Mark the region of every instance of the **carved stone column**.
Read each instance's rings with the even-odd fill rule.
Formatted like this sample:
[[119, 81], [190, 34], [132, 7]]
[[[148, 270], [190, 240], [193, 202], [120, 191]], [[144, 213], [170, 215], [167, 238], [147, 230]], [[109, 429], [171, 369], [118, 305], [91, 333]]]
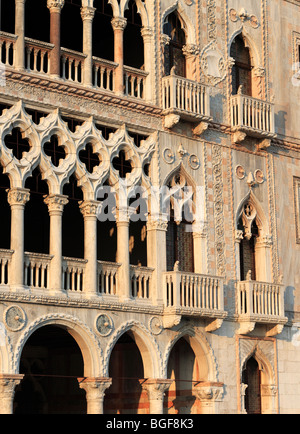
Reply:
[[9, 414], [13, 414], [13, 405], [15, 390], [16, 386], [20, 383], [24, 376], [20, 374], [0, 374], [0, 414], [5, 415]]
[[105, 391], [111, 386], [112, 382], [112, 378], [91, 378], [91, 377], [83, 380], [79, 379], [79, 388], [86, 390], [87, 410], [87, 414], [103, 414], [103, 404], [105, 395]]
[[199, 49], [196, 45], [192, 44], [186, 44], [183, 48], [183, 54], [185, 55], [186, 61], [186, 78], [194, 81], [197, 79], [196, 68], [196, 60], [200, 50]]
[[215, 414], [215, 402], [222, 401], [224, 389], [223, 391], [223, 383], [217, 383], [205, 382], [199, 384], [194, 387], [194, 393], [197, 398], [201, 401], [202, 414]]
[[8, 194], [8, 202], [11, 208], [11, 241], [10, 248], [14, 251], [10, 266], [9, 280], [10, 285], [24, 285], [24, 216], [25, 204], [30, 200], [30, 193], [29, 189], [19, 188], [12, 188], [11, 190], [7, 190]]
[[61, 24], [61, 11], [64, 5], [64, 0], [47, 0], [47, 6], [50, 11], [50, 43], [54, 44], [53, 48], [50, 55], [50, 72], [53, 76], [58, 78], [60, 75], [60, 62], [61, 28], [60, 30]]
[[87, 261], [84, 276], [84, 291], [92, 295], [96, 295], [97, 291], [97, 210], [99, 205], [98, 201], [91, 200], [88, 200], [80, 202], [80, 210], [83, 215], [84, 219], [84, 257]]
[[143, 27], [141, 30], [141, 34], [143, 38], [144, 46], [144, 68], [147, 73], [148, 71], [148, 76], [146, 77], [145, 84], [146, 82], [145, 89], [145, 97], [146, 101], [150, 101], [153, 99], [152, 92], [152, 65], [153, 61], [152, 46], [152, 41], [153, 33], [152, 28], [148, 27]]
[[15, 0], [15, 34], [17, 37], [15, 44], [15, 65], [16, 69], [21, 70], [25, 68], [25, 0]]
[[93, 82], [92, 73], [93, 69], [92, 48], [93, 48], [92, 41], [92, 25], [95, 12], [96, 9], [92, 7], [81, 7], [81, 15], [83, 22], [83, 53], [87, 56], [84, 61], [83, 76], [83, 83], [88, 86], [92, 86]]
[[241, 401], [241, 414], [247, 414], [245, 406], [245, 402], [246, 390], [248, 386], [247, 384], [243, 383], [242, 382], [240, 387]]
[[150, 216], [147, 222], [147, 266], [154, 269], [152, 277], [153, 287], [153, 292], [152, 290], [154, 304], [163, 304], [163, 295], [161, 289], [160, 291], [162, 280], [162, 273], [166, 271], [167, 262], [166, 255], [166, 235], [168, 224], [167, 220], [163, 220], [161, 217], [155, 218], [152, 216]]
[[124, 63], [123, 56], [124, 58], [123, 41], [123, 36], [124, 30], [127, 24], [127, 19], [122, 17], [114, 17], [111, 21], [114, 33], [114, 60], [118, 65], [115, 71], [114, 82], [114, 91], [119, 95], [123, 95], [124, 91], [124, 81], [123, 77], [124, 73]]
[[128, 301], [130, 298], [130, 266], [129, 243], [129, 222], [128, 211], [126, 207], [124, 208], [118, 208], [117, 219], [117, 262], [121, 264], [118, 273], [117, 292], [122, 301]]
[[171, 385], [173, 380], [165, 379], [149, 379], [141, 384], [142, 388], [147, 391], [150, 407], [150, 414], [164, 414], [163, 407], [165, 393]]
[[50, 263], [50, 286], [51, 290], [60, 292], [62, 289], [62, 216], [64, 207], [68, 202], [67, 196], [61, 195], [57, 195], [53, 194], [45, 197], [44, 202], [47, 204], [50, 218], [50, 234], [49, 253], [53, 256]]

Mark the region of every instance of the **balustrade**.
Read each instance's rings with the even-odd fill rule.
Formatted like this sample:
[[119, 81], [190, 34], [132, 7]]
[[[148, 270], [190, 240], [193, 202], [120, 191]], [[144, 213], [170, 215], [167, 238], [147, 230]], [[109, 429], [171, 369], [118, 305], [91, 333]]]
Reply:
[[14, 47], [17, 36], [6, 32], [0, 31], [0, 48], [1, 46], [0, 53], [1, 57], [0, 60], [1, 64], [3, 64], [7, 66], [14, 66]]
[[275, 134], [274, 117], [274, 104], [250, 97], [242, 94], [231, 96], [231, 124], [234, 129], [245, 129], [252, 130], [253, 133], [258, 133], [258, 135], [266, 136]]
[[93, 85], [97, 88], [105, 90], [113, 91], [114, 87], [114, 71], [117, 65], [116, 63], [95, 57], [93, 57], [93, 73], [94, 71], [93, 80]]
[[73, 258], [64, 257], [62, 265], [63, 271], [63, 275], [62, 279], [63, 283], [63, 289], [68, 291], [81, 292], [83, 291], [83, 277], [85, 268], [86, 260]]
[[117, 274], [120, 264], [114, 263], [112, 262], [98, 261], [98, 288], [99, 294], [104, 295], [117, 295]]
[[82, 83], [83, 75], [83, 63], [86, 55], [69, 49], [61, 48], [61, 79], [66, 80], [76, 83]]
[[172, 75], [162, 78], [162, 101], [164, 110], [183, 112], [209, 118], [210, 116], [209, 88], [206, 86], [191, 80], [172, 74]]
[[147, 299], [147, 300], [151, 299], [151, 279], [153, 271], [152, 268], [136, 266], [131, 265], [130, 268], [131, 290], [131, 296], [136, 299]]
[[224, 306], [223, 285], [223, 281], [221, 278], [212, 276], [175, 271], [164, 273], [164, 303], [166, 307], [186, 308], [200, 310], [223, 311]]
[[124, 66], [124, 88], [125, 86], [124, 94], [127, 96], [139, 98], [144, 98], [145, 84], [145, 80], [148, 74], [148, 73], [138, 69], [126, 66]]
[[13, 251], [11, 250], [0, 249], [0, 285], [4, 285], [8, 284], [9, 274], [9, 265]]
[[26, 59], [26, 63], [25, 68], [29, 71], [48, 74], [50, 71], [50, 53], [54, 46], [53, 44], [43, 42], [35, 40], [29, 38], [25, 38]]
[[41, 288], [45, 289], [48, 288], [49, 278], [49, 270], [50, 262], [52, 257], [51, 255], [25, 252], [24, 257], [24, 285], [35, 288]]

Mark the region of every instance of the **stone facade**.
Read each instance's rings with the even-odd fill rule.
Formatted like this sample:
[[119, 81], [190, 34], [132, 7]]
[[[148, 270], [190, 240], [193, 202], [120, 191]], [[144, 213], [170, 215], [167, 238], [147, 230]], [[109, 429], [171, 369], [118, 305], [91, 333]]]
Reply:
[[[25, 379], [43, 396], [41, 413], [54, 412], [46, 395], [56, 396], [38, 381], [38, 371], [28, 371], [29, 362], [41, 363], [41, 348], [50, 354], [50, 334], [66, 332], [83, 357], [79, 369], [73, 373], [70, 361], [63, 375], [76, 377], [75, 395], [82, 393], [84, 404], [80, 410], [65, 404], [61, 411], [96, 413], [165, 413], [238, 414], [250, 412], [269, 413], [300, 413], [300, 211], [299, 114], [300, 8], [299, 0], [178, 0], [142, 1], [44, 0], [39, 8], [50, 35], [49, 41], [32, 37], [29, 22], [35, 6], [31, 0], [15, 0], [15, 6], [1, 6], [8, 19], [1, 30], [0, 123], [1, 205], [0, 290], [0, 413], [34, 412], [36, 408], [24, 405]], [[110, 60], [94, 54], [98, 45], [96, 20], [110, 23], [114, 52]], [[114, 189], [114, 222], [101, 222], [102, 189], [109, 186]], [[142, 192], [145, 198], [142, 223], [133, 221], [135, 192]], [[241, 65], [232, 55], [238, 37], [250, 65]], [[142, 65], [125, 63], [138, 45], [135, 28], [140, 36]], [[63, 27], [67, 23], [75, 45], [65, 46]], [[154, 194], [168, 187], [169, 207]], [[238, 92], [233, 94], [233, 71], [240, 80]], [[81, 29], [69, 25], [74, 16], [82, 21]], [[57, 364], [66, 357], [55, 346]], [[192, 219], [182, 219], [183, 208], [192, 212]], [[189, 194], [175, 198], [185, 187]], [[58, 372], [46, 368], [45, 377]], [[245, 94], [245, 79], [252, 90]], [[76, 45], [77, 34], [81, 34], [81, 46]]]

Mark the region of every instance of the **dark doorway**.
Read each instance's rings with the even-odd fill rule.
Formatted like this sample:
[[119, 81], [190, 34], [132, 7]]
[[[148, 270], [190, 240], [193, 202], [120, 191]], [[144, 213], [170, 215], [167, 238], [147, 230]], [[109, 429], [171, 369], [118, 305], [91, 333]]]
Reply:
[[245, 44], [243, 37], [239, 34], [234, 40], [231, 47], [230, 56], [235, 60], [235, 64], [232, 70], [232, 94], [234, 95], [238, 93], [240, 86], [242, 86], [242, 93], [249, 96], [252, 96], [252, 79], [251, 75], [252, 67], [250, 54], [249, 49]]
[[173, 66], [175, 69], [175, 74], [184, 77], [186, 76], [186, 64], [185, 57], [183, 53], [183, 48], [186, 42], [185, 39], [185, 34], [183, 29], [177, 12], [173, 12], [168, 16], [166, 21], [164, 25], [164, 33], [171, 38], [169, 43], [165, 51], [165, 75], [169, 75]]
[[46, 326], [35, 331], [26, 343], [22, 353], [20, 365], [20, 373], [25, 375], [19, 386], [16, 389], [14, 404], [14, 414], [86, 414], [86, 403], [85, 392], [79, 388], [78, 377], [83, 377], [84, 366], [81, 352], [76, 342], [66, 330], [57, 326]]
[[258, 364], [256, 360], [252, 357], [247, 361], [245, 369], [243, 372], [243, 383], [247, 385], [245, 396], [245, 407], [247, 414], [261, 414], [261, 376]]

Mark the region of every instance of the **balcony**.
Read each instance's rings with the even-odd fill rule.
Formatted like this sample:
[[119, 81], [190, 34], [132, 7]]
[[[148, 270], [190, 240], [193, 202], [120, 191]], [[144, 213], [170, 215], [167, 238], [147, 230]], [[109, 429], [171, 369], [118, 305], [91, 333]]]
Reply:
[[254, 328], [256, 324], [264, 324], [268, 326], [267, 336], [273, 336], [280, 333], [288, 319], [284, 315], [284, 286], [280, 284], [276, 284], [254, 281], [248, 280], [250, 281], [239, 281], [237, 284], [238, 310], [238, 320], [240, 324], [240, 327], [238, 331], [239, 334], [246, 334], [251, 332]]
[[205, 123], [211, 120], [210, 111], [210, 106], [209, 87], [185, 78], [171, 74], [172, 75], [162, 78], [162, 93], [163, 113], [165, 116], [165, 127], [172, 128], [181, 119], [196, 123], [200, 121]]
[[231, 128], [234, 133], [234, 142], [239, 144], [248, 136], [261, 139], [260, 148], [265, 148], [269, 146], [271, 139], [275, 137], [275, 126], [274, 103], [267, 102], [239, 93], [239, 94], [232, 96], [230, 100], [231, 122]]
[[207, 319], [208, 323], [206, 327], [206, 331], [213, 331], [219, 328], [227, 314], [224, 310], [223, 278], [213, 276], [176, 271], [163, 273], [163, 279], [164, 309], [164, 326], [167, 328], [179, 323], [182, 316], [197, 317], [203, 317]]

